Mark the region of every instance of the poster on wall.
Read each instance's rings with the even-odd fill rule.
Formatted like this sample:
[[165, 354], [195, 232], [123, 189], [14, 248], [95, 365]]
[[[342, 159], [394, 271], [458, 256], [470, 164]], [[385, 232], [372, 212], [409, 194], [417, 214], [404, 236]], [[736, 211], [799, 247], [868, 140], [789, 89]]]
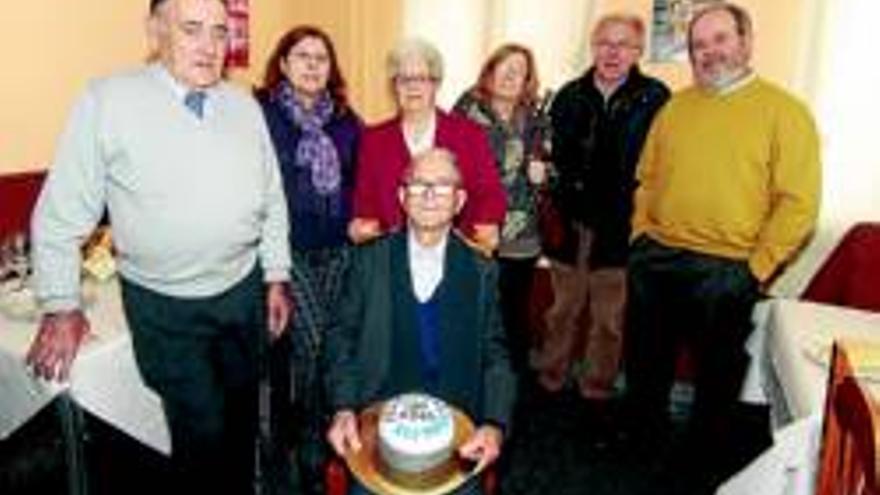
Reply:
[[687, 30], [690, 20], [695, 12], [708, 4], [717, 2], [720, 0], [654, 0], [651, 40], [651, 61], [662, 62], [687, 61]]
[[249, 64], [249, 31], [248, 27], [249, 21], [248, 4], [248, 0], [227, 0], [227, 6], [229, 25], [229, 47], [227, 57], [227, 67], [236, 68], [246, 68]]

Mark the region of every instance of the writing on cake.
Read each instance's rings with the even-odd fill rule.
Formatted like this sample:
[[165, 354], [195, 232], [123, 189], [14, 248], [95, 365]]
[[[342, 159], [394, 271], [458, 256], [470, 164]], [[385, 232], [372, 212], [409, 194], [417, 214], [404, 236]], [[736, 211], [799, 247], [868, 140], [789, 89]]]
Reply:
[[417, 487], [430, 485], [440, 477], [448, 475], [454, 467], [452, 456], [452, 449], [455, 430], [452, 410], [445, 402], [429, 395], [418, 393], [409, 393], [392, 398], [385, 403], [380, 413], [378, 426], [379, 448], [381, 464], [387, 476], [405, 485]]

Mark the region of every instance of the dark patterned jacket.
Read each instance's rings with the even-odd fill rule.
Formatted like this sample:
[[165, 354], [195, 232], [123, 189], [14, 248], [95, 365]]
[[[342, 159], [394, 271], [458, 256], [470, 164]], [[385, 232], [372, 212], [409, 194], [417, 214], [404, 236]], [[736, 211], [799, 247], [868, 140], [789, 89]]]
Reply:
[[486, 102], [479, 100], [471, 89], [460, 97], [453, 107], [454, 111], [472, 120], [485, 130], [507, 198], [507, 212], [501, 235], [499, 256], [537, 256], [541, 250], [537, 223], [536, 194], [527, 176], [528, 163], [532, 160], [546, 160], [544, 141], [549, 140], [542, 120], [533, 108], [518, 108], [511, 122], [503, 122]]

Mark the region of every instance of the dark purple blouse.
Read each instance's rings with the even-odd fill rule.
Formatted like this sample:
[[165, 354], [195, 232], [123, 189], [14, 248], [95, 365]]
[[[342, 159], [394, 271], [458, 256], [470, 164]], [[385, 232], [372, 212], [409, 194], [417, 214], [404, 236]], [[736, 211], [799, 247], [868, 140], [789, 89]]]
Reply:
[[348, 243], [347, 226], [352, 216], [352, 202], [358, 146], [363, 125], [359, 116], [350, 109], [335, 115], [323, 128], [335, 144], [340, 161], [342, 183], [338, 193], [342, 207], [333, 213], [329, 207], [323, 212], [315, 212], [313, 208], [306, 208], [305, 205], [314, 204], [314, 197], [318, 195], [310, 179], [310, 168], [298, 166], [295, 162], [297, 146], [302, 132], [294, 124], [280, 106], [264, 95], [258, 95], [280, 165], [284, 191], [286, 195], [290, 224], [290, 242], [293, 249], [306, 250], [340, 246]]

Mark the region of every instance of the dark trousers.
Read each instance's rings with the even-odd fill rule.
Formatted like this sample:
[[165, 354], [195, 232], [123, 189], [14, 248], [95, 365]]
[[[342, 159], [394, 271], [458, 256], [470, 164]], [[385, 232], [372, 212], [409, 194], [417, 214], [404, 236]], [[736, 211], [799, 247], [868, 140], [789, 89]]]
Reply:
[[259, 356], [262, 342], [266, 335], [264, 287], [259, 269], [224, 293], [208, 298], [186, 299], [165, 296], [125, 280], [122, 281], [122, 301], [132, 336], [136, 360], [144, 380], [161, 398], [171, 434], [174, 490], [179, 492], [244, 494], [253, 493], [258, 409]]
[[534, 280], [536, 258], [503, 258], [498, 258], [499, 272], [499, 297], [500, 309], [510, 351], [511, 365], [519, 377], [524, 377], [529, 368], [528, 363], [528, 356], [533, 337], [533, 333], [530, 324], [530, 297]]
[[628, 402], [637, 417], [636, 422], [646, 428], [657, 428], [657, 422], [666, 422], [671, 386], [673, 382], [677, 349], [682, 342], [688, 344], [695, 358], [695, 397], [689, 425], [694, 438], [707, 445], [724, 440], [730, 426], [727, 422], [736, 403], [748, 361], [744, 343], [751, 330], [751, 315], [753, 307], [759, 296], [758, 286], [745, 261], [723, 258], [665, 246], [643, 235], [633, 244], [628, 269], [629, 296], [625, 364]]

